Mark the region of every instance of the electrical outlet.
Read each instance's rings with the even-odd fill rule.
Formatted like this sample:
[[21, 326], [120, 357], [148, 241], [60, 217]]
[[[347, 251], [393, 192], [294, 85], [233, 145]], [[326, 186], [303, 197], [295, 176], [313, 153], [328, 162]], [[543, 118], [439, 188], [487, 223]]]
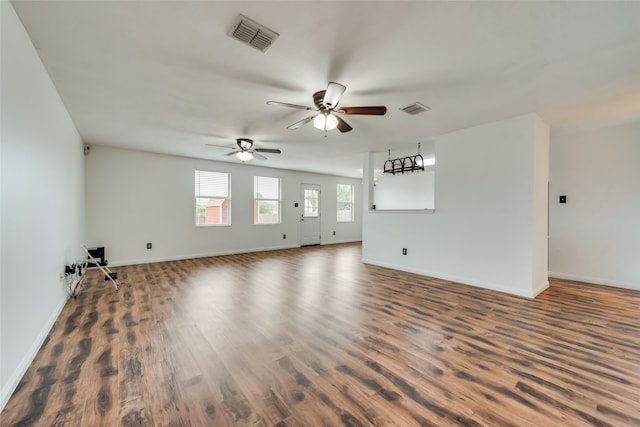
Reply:
[[407, 255], [407, 248], [402, 248], [402, 255]]
[[334, 230], [333, 233], [334, 237], [336, 234], [336, 232]]
[[283, 237], [281, 238], [286, 239], [286, 234], [283, 234]]
[[559, 203], [567, 203], [567, 197], [566, 195], [563, 195], [559, 196]]
[[146, 246], [147, 249], [152, 249], [152, 243], [147, 243]]

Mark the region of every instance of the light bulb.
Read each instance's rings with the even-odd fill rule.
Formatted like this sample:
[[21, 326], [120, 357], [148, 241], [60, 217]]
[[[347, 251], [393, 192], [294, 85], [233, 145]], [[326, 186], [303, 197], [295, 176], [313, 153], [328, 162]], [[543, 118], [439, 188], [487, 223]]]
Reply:
[[320, 113], [314, 118], [313, 122], [313, 126], [319, 130], [328, 131], [332, 130], [336, 128], [338, 124], [338, 119], [333, 115], [329, 113]]
[[240, 151], [235, 154], [236, 158], [243, 162], [248, 161], [253, 159], [253, 155], [251, 152], [245, 151]]
[[332, 130], [336, 129], [338, 122], [338, 120], [334, 115], [330, 114], [326, 116], [325, 126], [325, 130], [329, 131]]
[[318, 129], [321, 130], [325, 130], [324, 128], [326, 121], [326, 119], [325, 114], [321, 113], [314, 118], [313, 122], [313, 126]]

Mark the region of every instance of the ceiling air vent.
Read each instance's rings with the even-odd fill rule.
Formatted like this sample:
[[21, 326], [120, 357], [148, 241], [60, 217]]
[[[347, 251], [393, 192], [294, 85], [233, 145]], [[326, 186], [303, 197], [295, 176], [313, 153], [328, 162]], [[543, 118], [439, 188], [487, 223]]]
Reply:
[[234, 21], [230, 31], [227, 33], [232, 37], [261, 51], [265, 52], [279, 35], [279, 34], [252, 20], [240, 14]]
[[406, 106], [399, 109], [401, 110], [407, 113], [407, 114], [414, 115], [430, 110], [430, 108], [419, 102], [416, 102]]

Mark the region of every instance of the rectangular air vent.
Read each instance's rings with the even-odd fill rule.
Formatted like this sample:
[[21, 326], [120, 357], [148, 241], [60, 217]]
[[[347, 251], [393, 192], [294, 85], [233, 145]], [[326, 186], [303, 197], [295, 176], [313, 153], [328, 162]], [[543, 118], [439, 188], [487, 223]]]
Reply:
[[401, 110], [407, 113], [407, 114], [414, 115], [430, 110], [430, 108], [419, 102], [414, 103], [399, 109]]
[[265, 52], [279, 35], [279, 34], [256, 22], [240, 14], [234, 21], [230, 31], [229, 30], [228, 35], [263, 52]]

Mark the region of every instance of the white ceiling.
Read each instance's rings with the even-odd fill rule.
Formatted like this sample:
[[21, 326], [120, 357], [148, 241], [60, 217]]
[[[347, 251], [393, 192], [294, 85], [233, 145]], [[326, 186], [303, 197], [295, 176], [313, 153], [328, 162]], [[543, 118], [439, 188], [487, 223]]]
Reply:
[[[417, 142], [457, 129], [535, 111], [557, 132], [640, 121], [640, 2], [553, 2], [257, 1], [12, 1], [85, 142], [208, 159], [237, 162], [224, 148], [207, 147], [207, 143], [233, 146], [236, 137], [252, 137], [260, 147], [282, 149], [259, 165], [359, 177], [364, 152], [416, 147]], [[325, 88], [330, 80], [348, 86], [340, 106], [387, 105], [386, 116], [342, 116], [354, 129], [343, 135], [336, 130], [325, 134], [309, 125], [294, 131], [285, 127], [309, 115], [306, 111], [266, 105], [269, 100], [313, 106], [312, 93]], [[281, 34], [265, 53], [243, 44], [226, 34], [239, 12]], [[432, 110], [413, 117], [398, 109], [418, 100]]]

